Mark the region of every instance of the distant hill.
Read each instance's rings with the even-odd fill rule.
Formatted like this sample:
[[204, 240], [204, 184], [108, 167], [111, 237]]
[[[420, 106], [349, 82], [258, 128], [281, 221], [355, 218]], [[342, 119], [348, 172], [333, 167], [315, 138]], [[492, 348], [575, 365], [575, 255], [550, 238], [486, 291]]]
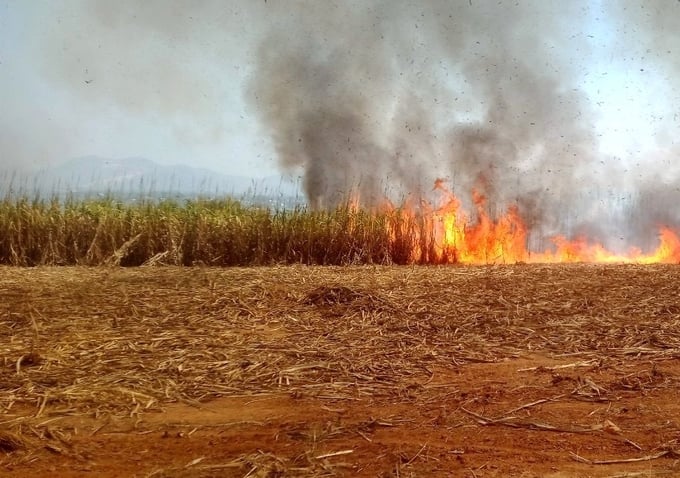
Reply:
[[5, 183], [12, 182], [15, 190], [19, 189], [30, 193], [37, 192], [42, 196], [73, 194], [77, 196], [103, 195], [108, 194], [127, 198], [140, 196], [157, 198], [166, 197], [184, 198], [197, 196], [208, 197], [230, 196], [238, 198], [302, 198], [299, 181], [289, 176], [275, 175], [259, 178], [225, 175], [206, 169], [182, 165], [163, 165], [145, 158], [132, 158], [114, 159], [89, 156], [74, 159], [36, 171], [33, 175], [28, 175], [17, 178], [5, 177]]

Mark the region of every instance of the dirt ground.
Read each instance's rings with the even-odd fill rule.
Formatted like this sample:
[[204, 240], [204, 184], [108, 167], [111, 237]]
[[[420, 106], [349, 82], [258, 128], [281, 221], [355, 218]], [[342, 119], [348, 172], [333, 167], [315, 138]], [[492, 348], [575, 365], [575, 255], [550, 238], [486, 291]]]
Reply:
[[200, 268], [0, 268], [0, 476], [15, 477], [229, 477], [336, 476], [392, 477], [429, 476], [492, 477], [680, 477], [680, 266], [513, 265], [477, 267], [273, 267], [222, 269]]

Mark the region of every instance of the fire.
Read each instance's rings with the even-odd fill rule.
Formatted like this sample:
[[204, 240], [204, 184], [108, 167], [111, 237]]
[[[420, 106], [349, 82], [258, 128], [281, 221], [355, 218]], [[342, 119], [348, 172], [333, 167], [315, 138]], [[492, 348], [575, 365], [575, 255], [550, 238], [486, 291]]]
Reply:
[[430, 235], [429, 242], [424, 238], [419, 238], [420, 250], [413, 251], [412, 257], [417, 261], [419, 256], [423, 262], [478, 264], [507, 263], [562, 263], [577, 262], [600, 263], [680, 263], [680, 236], [669, 227], [661, 227], [659, 231], [659, 245], [652, 253], [643, 253], [639, 248], [633, 248], [626, 254], [618, 254], [607, 250], [602, 244], [590, 242], [585, 238], [568, 239], [563, 236], [552, 237], [553, 248], [540, 252], [528, 251], [528, 229], [516, 206], [511, 206], [497, 219], [492, 219], [486, 211], [486, 197], [473, 189], [472, 199], [476, 209], [476, 216], [473, 222], [463, 209], [457, 197], [445, 187], [443, 180], [436, 180], [434, 189], [441, 193], [442, 199], [439, 206], [423, 205], [421, 221]]

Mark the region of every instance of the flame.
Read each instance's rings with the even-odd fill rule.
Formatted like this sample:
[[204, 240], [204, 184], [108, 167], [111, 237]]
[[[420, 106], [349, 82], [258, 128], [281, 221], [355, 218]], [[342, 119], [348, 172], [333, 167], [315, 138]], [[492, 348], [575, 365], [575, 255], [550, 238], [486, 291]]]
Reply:
[[599, 263], [680, 263], [680, 236], [669, 227], [661, 227], [659, 231], [659, 245], [653, 252], [644, 254], [639, 248], [633, 248], [626, 254], [617, 254], [606, 249], [602, 244], [590, 242], [585, 238], [569, 239], [563, 236], [556, 236], [551, 239], [553, 247], [541, 252], [528, 251], [528, 229], [516, 205], [511, 206], [497, 219], [491, 219], [486, 208], [486, 198], [478, 190], [473, 190], [472, 199], [477, 213], [473, 222], [463, 209], [457, 197], [445, 187], [445, 180], [437, 179], [433, 188], [443, 196], [439, 205], [421, 204], [419, 216], [413, 213], [414, 208], [405, 207], [402, 211], [409, 217], [406, 221], [402, 218], [394, 228], [393, 234], [396, 239], [417, 219], [430, 237], [420, 237], [415, 242], [419, 245], [411, 253], [411, 260], [423, 262], [475, 264], [514, 263], [565, 263], [576, 262]]

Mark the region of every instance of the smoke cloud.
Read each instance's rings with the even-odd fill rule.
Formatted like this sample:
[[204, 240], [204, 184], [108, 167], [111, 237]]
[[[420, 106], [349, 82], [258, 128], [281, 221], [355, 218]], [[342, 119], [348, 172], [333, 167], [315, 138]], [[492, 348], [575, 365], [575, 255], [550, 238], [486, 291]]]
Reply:
[[[539, 233], [588, 233], [605, 238], [620, 235], [638, 205], [653, 206], [651, 183], [665, 199], [673, 194], [655, 176], [632, 182], [636, 194], [619, 198], [631, 185], [625, 166], [616, 158], [600, 154], [596, 131], [597, 111], [584, 91], [593, 44], [605, 34], [597, 23], [606, 17], [618, 18], [615, 11], [590, 11], [589, 2], [511, 2], [430, 0], [419, 2], [385, 1], [335, 2], [331, 8], [327, 2], [272, 2], [266, 14], [276, 19], [261, 44], [247, 95], [271, 134], [282, 166], [303, 170], [306, 193], [315, 207], [332, 207], [354, 193], [362, 204], [370, 207], [388, 196], [426, 195], [436, 177], [447, 177], [449, 187], [465, 201], [473, 188], [485, 196], [491, 214], [502, 212], [509, 204], [517, 204], [528, 223]], [[660, 210], [635, 223], [631, 236], [643, 235], [648, 222], [675, 218]], [[663, 28], [670, 29], [680, 16], [665, 15], [662, 0], [655, 3], [663, 19]], [[639, 26], [651, 33], [658, 27], [656, 13]], [[636, 25], [641, 14], [630, 7], [623, 16]], [[678, 54], [654, 59], [662, 64]]]
[[[515, 201], [529, 208], [536, 221], [546, 225], [557, 205], [573, 201], [579, 183], [595, 180], [596, 169], [591, 169], [597, 150], [591, 105], [578, 87], [584, 58], [588, 54], [587, 29], [583, 27], [587, 14], [575, 3], [523, 2], [455, 2], [431, 0], [424, 2], [375, 2], [345, 3], [330, 14], [324, 6], [295, 9], [296, 15], [271, 12], [284, 18], [262, 43], [251, 85], [251, 96], [270, 129], [283, 167], [302, 167], [307, 194], [314, 206], [333, 206], [355, 191], [362, 203], [369, 206], [385, 197], [386, 187], [396, 187], [399, 194], [419, 193], [430, 189], [435, 177], [447, 177], [452, 190], [464, 196], [474, 187], [486, 196], [491, 207], [503, 207]], [[562, 220], [564, 211], [554, 217]]]

